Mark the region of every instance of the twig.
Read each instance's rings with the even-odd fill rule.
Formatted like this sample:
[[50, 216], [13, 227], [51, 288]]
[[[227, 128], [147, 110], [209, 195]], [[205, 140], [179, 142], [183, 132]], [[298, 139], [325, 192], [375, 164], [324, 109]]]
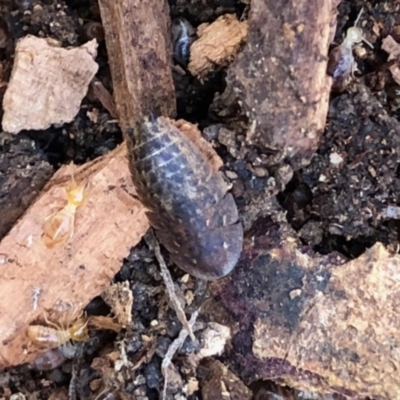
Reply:
[[174, 283], [161, 253], [159, 244], [154, 235], [152, 231], [145, 237], [147, 243], [154, 251], [157, 259], [160, 265], [161, 274], [165, 284], [173, 307], [176, 313], [179, 320], [187, 331], [193, 341], [196, 340], [191, 327], [188, 322], [185, 313], [179, 300], [175, 292]]
[[[164, 400], [166, 399], [168, 382], [168, 368], [172, 361], [172, 359], [177, 350], [182, 346], [189, 333], [189, 331], [184, 327], [179, 334], [179, 335], [170, 346], [163, 360], [161, 369], [164, 377], [164, 383], [162, 399]], [[197, 319], [200, 309], [193, 312], [193, 313], [188, 323], [188, 326], [191, 332]]]

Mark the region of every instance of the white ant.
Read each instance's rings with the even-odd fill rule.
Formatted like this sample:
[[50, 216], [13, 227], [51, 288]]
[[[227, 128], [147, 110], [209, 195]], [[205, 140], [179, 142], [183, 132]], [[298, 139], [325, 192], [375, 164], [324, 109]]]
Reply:
[[364, 42], [373, 49], [373, 45], [364, 38], [362, 29], [357, 26], [363, 11], [362, 8], [353, 26], [348, 29], [345, 38], [342, 43], [331, 51], [329, 55], [327, 70], [328, 75], [332, 76], [335, 81], [339, 79], [343, 80], [350, 76], [354, 77], [354, 71], [357, 69], [353, 54], [353, 46], [362, 42]]

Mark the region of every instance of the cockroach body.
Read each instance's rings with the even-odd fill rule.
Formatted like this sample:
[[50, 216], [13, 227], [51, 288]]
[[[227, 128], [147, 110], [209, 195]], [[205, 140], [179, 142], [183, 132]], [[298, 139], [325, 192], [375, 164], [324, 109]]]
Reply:
[[220, 278], [231, 272], [238, 260], [242, 249], [243, 229], [238, 220], [238, 212], [232, 195], [227, 192], [227, 187], [220, 172], [215, 172], [203, 153], [197, 146], [166, 118], [161, 117], [152, 121], [147, 120], [138, 126], [134, 131], [128, 132], [128, 144], [131, 174], [140, 199], [148, 210], [147, 216], [159, 240], [170, 253], [172, 261], [185, 271], [197, 277], [210, 280]]

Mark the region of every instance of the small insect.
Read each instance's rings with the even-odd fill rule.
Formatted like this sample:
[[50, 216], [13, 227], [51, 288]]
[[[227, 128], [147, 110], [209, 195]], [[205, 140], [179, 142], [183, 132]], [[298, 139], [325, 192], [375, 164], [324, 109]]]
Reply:
[[37, 370], [42, 371], [47, 371], [52, 370], [58, 367], [63, 364], [66, 358], [60, 348], [54, 348], [47, 350], [34, 360], [32, 364]]
[[47, 247], [51, 248], [58, 244], [70, 239], [73, 235], [74, 229], [75, 217], [77, 209], [85, 204], [87, 200], [86, 184], [77, 184], [72, 176], [72, 183], [70, 188], [66, 192], [67, 204], [60, 210], [47, 218], [49, 220], [44, 224], [42, 239]]
[[195, 30], [191, 24], [184, 18], [178, 18], [174, 20], [173, 19], [171, 32], [173, 49], [173, 55], [175, 60], [184, 67], [186, 67], [189, 61], [190, 53], [190, 47], [193, 42], [196, 38]]
[[365, 39], [361, 28], [357, 26], [363, 11], [362, 8], [358, 15], [353, 27], [350, 27], [347, 31], [346, 36], [342, 43], [330, 51], [327, 68], [327, 74], [333, 77], [334, 80], [338, 82], [343, 81], [350, 76], [353, 76], [356, 69], [356, 65], [353, 53], [353, 45], [364, 42], [373, 49], [373, 45]]
[[41, 325], [32, 325], [28, 326], [28, 332], [27, 330], [28, 337], [32, 343], [40, 347], [47, 348], [56, 348], [61, 346], [70, 341], [86, 341], [89, 337], [88, 326], [89, 319], [85, 318], [80, 318], [66, 329], [61, 329], [55, 324], [46, 321], [49, 325], [53, 325], [53, 327]]
[[169, 252], [172, 260], [182, 269], [199, 278], [211, 280], [220, 278], [230, 273], [235, 266], [241, 253], [243, 238], [243, 228], [238, 219], [238, 211], [232, 195], [227, 192], [228, 188], [220, 172], [215, 171], [207, 158], [197, 145], [193, 142], [168, 119], [162, 117], [152, 120], [146, 120], [137, 126], [135, 131], [128, 131], [128, 154], [133, 182], [136, 187], [139, 199], [148, 210], [147, 215], [151, 225], [154, 229], [159, 240]]

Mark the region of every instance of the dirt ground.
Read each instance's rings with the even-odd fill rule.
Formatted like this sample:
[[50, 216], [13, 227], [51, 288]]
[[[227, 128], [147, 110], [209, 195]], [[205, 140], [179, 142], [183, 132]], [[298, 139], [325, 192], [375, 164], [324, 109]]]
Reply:
[[[253, 168], [250, 163], [258, 156], [257, 149], [247, 148], [245, 157], [240, 156], [245, 145], [244, 118], [239, 117], [239, 107], [224, 103], [219, 95], [226, 88], [226, 69], [211, 73], [203, 83], [190, 75], [174, 72], [178, 117], [198, 124], [223, 160], [226, 175], [234, 178], [232, 191], [243, 219], [247, 238], [262, 232], [271, 221], [262, 199], [270, 193], [277, 197], [275, 206], [285, 211], [287, 220], [305, 246], [322, 255], [337, 253], [347, 260], [355, 259], [378, 241], [394, 252], [398, 251], [400, 232], [399, 218], [389, 216], [386, 207], [400, 203], [400, 88], [385, 65], [388, 55], [380, 49], [381, 40], [389, 33], [400, 43], [400, 31], [391, 28], [400, 26], [400, 12], [391, 0], [376, 2], [343, 0], [338, 9], [336, 42], [340, 43], [346, 31], [354, 21], [360, 9], [364, 7], [365, 32], [373, 32], [372, 17], [382, 25], [374, 51], [359, 52], [356, 57], [359, 70], [345, 88], [331, 93], [326, 127], [314, 157], [308, 165], [296, 170], [286, 186], [268, 192], [270, 177], [275, 175], [275, 166], [264, 165]], [[144, 240], [132, 249], [115, 278], [115, 282], [129, 281], [133, 297], [133, 328], [119, 333], [103, 330], [92, 332], [89, 340], [73, 349], [75, 353], [59, 366], [47, 371], [38, 370], [31, 365], [23, 365], [0, 372], [0, 399], [158, 399], [162, 388], [161, 363], [170, 345], [180, 332], [181, 326], [174, 312], [170, 309], [154, 255]], [[73, 122], [41, 131], [24, 131], [15, 136], [0, 131], [0, 208], [7, 209], [9, 183], [19, 179], [26, 165], [34, 167], [34, 190], [28, 194], [21, 189], [18, 208], [22, 214], [56, 169], [72, 161], [81, 164], [107, 153], [123, 141], [117, 124], [90, 91]], [[102, 22], [96, 0], [2, 0], [0, 4], [0, 82], [8, 82], [12, 67], [15, 41], [28, 34], [57, 39], [65, 46], [77, 46], [98, 35], [87, 29], [87, 22]], [[235, 13], [239, 18], [247, 14], [246, 4], [233, 0], [182, 1], [169, 0], [172, 18], [183, 16], [196, 26], [203, 22], [209, 22], [226, 13]], [[195, 379], [201, 386], [212, 379], [212, 367], [206, 362], [193, 370], [185, 358], [196, 349], [188, 338], [176, 356], [176, 376], [170, 388], [169, 398], [191, 400], [209, 398], [196, 389], [188, 396], [181, 391], [182, 382]], [[234, 372], [244, 380], [251, 391], [250, 397], [258, 400], [304, 398], [304, 393], [275, 386], [272, 381], [259, 381], [240, 375], [240, 364], [233, 367]], [[194, 280], [182, 281], [183, 272], [172, 266], [172, 274], [182, 292], [193, 291], [192, 310], [206, 298], [203, 284]], [[112, 93], [112, 84], [105, 45], [100, 33], [100, 43], [96, 60], [100, 66], [97, 77]], [[86, 308], [87, 315], [107, 315], [110, 309], [101, 298], [95, 298]], [[234, 143], [228, 143], [225, 136], [211, 127], [224, 123], [240, 131]], [[122, 366], [117, 373], [110, 367], [114, 355], [121, 353], [122, 348], [130, 368]], [[0, 228], [0, 235], [4, 235], [19, 216], [17, 210]], [[95, 122], [87, 114], [94, 111], [99, 115]], [[225, 355], [218, 358], [221, 362], [230, 365]], [[7, 88], [4, 84], [0, 89], [1, 100]], [[206, 312], [202, 321], [208, 321]]]

